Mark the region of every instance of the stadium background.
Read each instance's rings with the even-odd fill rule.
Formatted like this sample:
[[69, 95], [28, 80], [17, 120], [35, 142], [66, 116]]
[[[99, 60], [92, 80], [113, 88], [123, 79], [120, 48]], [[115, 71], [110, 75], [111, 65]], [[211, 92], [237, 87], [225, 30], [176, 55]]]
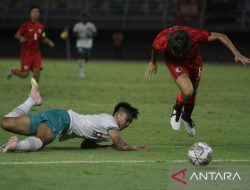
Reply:
[[[0, 57], [7, 58], [18, 58], [19, 54], [19, 43], [14, 39], [14, 35], [19, 25], [24, 21], [29, 18], [28, 10], [32, 4], [37, 4], [41, 6], [42, 10], [41, 20], [46, 26], [47, 36], [55, 42], [57, 46], [52, 50], [42, 45], [43, 58], [75, 58], [75, 40], [72, 34], [72, 27], [78, 20], [81, 11], [87, 11], [91, 16], [91, 20], [96, 24], [99, 33], [94, 42], [93, 58], [98, 59], [113, 59], [112, 40], [112, 33], [115, 31], [121, 31], [124, 36], [123, 50], [124, 54], [124, 59], [148, 59], [150, 54], [151, 44], [153, 39], [157, 32], [166, 27], [183, 24], [210, 30], [210, 31], [223, 32], [228, 35], [243, 54], [247, 54], [247, 46], [250, 39], [249, 32], [250, 28], [249, 24], [250, 20], [250, 0], [155, 0], [54, 0], [0, 0]], [[210, 44], [205, 44], [201, 46], [204, 59], [208, 61], [227, 61], [232, 60], [232, 56], [229, 51], [220, 44], [214, 43]], [[70, 30], [70, 53], [66, 54], [65, 41], [60, 39], [60, 34], [66, 25]]]
[[[33, 4], [39, 4], [42, 8], [41, 20], [47, 26], [47, 36], [56, 43], [56, 47], [52, 49], [42, 44], [44, 69], [40, 83], [40, 87], [44, 102], [43, 106], [35, 107], [31, 112], [36, 113], [54, 108], [72, 109], [80, 113], [92, 114], [105, 112], [111, 113], [115, 104], [122, 100], [128, 101], [140, 109], [140, 117], [121, 136], [131, 145], [148, 145], [152, 147], [152, 152], [119, 152], [111, 149], [103, 150], [79, 150], [80, 139], [72, 139], [63, 143], [56, 141], [40, 151], [30, 153], [0, 154], [0, 190], [31, 190], [38, 189], [55, 190], [81, 189], [101, 190], [105, 189], [114, 190], [171, 190], [168, 169], [171, 165], [177, 169], [191, 166], [187, 159], [187, 150], [195, 142], [206, 142], [213, 148], [214, 154], [213, 160], [208, 167], [202, 167], [203, 171], [223, 165], [233, 167], [237, 169], [237, 165], [243, 165], [249, 176], [250, 156], [250, 122], [249, 118], [250, 108], [249, 94], [250, 90], [249, 66], [245, 67], [239, 64], [234, 64], [233, 57], [227, 48], [218, 42], [206, 44], [201, 44], [202, 52], [205, 62], [194, 118], [197, 125], [197, 134], [195, 138], [188, 137], [183, 127], [177, 132], [172, 130], [169, 124], [169, 119], [178, 89], [170, 77], [164, 64], [158, 64], [158, 73], [149, 81], [145, 80], [144, 75], [151, 49], [151, 43], [157, 32], [166, 27], [183, 24], [226, 33], [243, 55], [249, 56], [249, 14], [250, 0], [126, 0], [0, 0], [0, 74], [2, 78], [0, 86], [0, 113], [1, 117], [25, 99], [30, 88], [29, 79], [24, 80], [14, 77], [10, 80], [6, 80], [6, 72], [13, 66], [19, 67], [20, 62], [19, 55], [20, 46], [14, 35], [19, 25], [28, 18], [28, 9]], [[86, 65], [87, 77], [81, 80], [78, 75], [74, 48], [75, 40], [72, 34], [72, 27], [78, 19], [79, 15], [84, 9], [91, 14], [92, 20], [98, 27], [99, 33], [94, 42], [93, 59]], [[118, 60], [113, 60], [111, 36], [113, 32], [118, 30], [124, 33], [124, 61]], [[71, 59], [66, 60], [65, 42], [59, 37], [65, 26], [70, 27]], [[5, 144], [12, 134], [0, 129], [0, 145]], [[249, 177], [245, 177], [241, 184], [249, 187]], [[214, 189], [232, 189], [220, 187], [223, 183], [212, 185]], [[199, 190], [211, 190], [211, 186], [206, 187], [202, 186]], [[25, 138], [19, 134], [19, 139]], [[250, 189], [240, 187], [236, 189]]]

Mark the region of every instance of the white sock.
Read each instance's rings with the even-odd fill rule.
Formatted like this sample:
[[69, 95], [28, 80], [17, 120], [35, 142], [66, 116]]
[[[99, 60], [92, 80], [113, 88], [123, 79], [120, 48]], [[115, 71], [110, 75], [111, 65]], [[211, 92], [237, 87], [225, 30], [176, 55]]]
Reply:
[[14, 109], [6, 115], [3, 117], [18, 117], [28, 114], [31, 109], [34, 104], [35, 106], [35, 101], [30, 97], [28, 97], [25, 102], [20, 105]]
[[80, 77], [84, 77], [84, 68], [85, 60], [83, 59], [79, 59], [78, 63], [79, 65], [79, 67]]
[[16, 150], [28, 151], [32, 151], [37, 150], [41, 148], [43, 144], [40, 138], [33, 136], [31, 137], [27, 137], [26, 139], [19, 141], [18, 145], [17, 146]]

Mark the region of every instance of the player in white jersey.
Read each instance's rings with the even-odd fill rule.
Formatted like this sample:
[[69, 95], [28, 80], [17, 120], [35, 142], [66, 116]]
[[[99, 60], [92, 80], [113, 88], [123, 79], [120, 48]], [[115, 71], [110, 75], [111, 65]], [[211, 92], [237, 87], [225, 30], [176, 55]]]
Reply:
[[130, 146], [124, 142], [119, 133], [130, 125], [133, 120], [137, 118], [138, 110], [130, 105], [129, 103], [123, 102], [116, 105], [112, 115], [104, 113], [95, 115], [82, 115], [70, 110], [67, 111], [59, 109], [48, 110], [37, 114], [30, 114], [29, 112], [33, 106], [41, 105], [42, 101], [39, 90], [38, 85], [32, 77], [31, 82], [32, 87], [31, 90], [30, 95], [26, 101], [4, 116], [1, 122], [2, 128], [10, 132], [28, 136], [27, 138], [19, 141], [16, 136], [10, 138], [8, 142], [0, 148], [0, 152], [15, 151], [15, 150], [30, 151], [39, 150], [57, 138], [61, 141], [76, 137], [82, 138], [84, 140], [81, 145], [82, 148], [97, 148], [103, 146], [96, 144], [99, 142], [112, 140], [114, 149], [124, 151], [141, 150], [146, 151], [151, 149], [147, 146], [139, 146], [141, 147]]
[[81, 78], [83, 78], [85, 76], [84, 69], [84, 64], [88, 61], [91, 54], [92, 49], [93, 45], [93, 38], [97, 35], [97, 31], [96, 27], [93, 23], [89, 21], [89, 16], [87, 13], [83, 12], [82, 14], [81, 12], [81, 21], [75, 24], [73, 30], [75, 37], [77, 38], [76, 43], [76, 47], [77, 53], [79, 57], [78, 61], [79, 67], [79, 73]]

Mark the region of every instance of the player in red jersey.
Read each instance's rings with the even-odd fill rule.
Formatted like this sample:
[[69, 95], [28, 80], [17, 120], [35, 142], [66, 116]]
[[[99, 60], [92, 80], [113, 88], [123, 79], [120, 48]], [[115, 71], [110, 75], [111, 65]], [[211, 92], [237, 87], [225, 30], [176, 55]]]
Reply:
[[22, 24], [15, 35], [15, 38], [20, 41], [21, 45], [20, 60], [21, 58], [21, 70], [13, 68], [10, 71], [7, 76], [7, 79], [9, 79], [14, 75], [15, 75], [21, 78], [26, 78], [29, 76], [29, 72], [32, 71], [33, 72], [33, 76], [39, 83], [40, 74], [40, 70], [42, 70], [42, 58], [39, 46], [39, 42], [40, 40], [45, 43], [49, 45], [50, 47], [54, 47], [54, 43], [49, 39], [46, 37], [44, 25], [38, 21], [40, 16], [40, 7], [36, 5], [33, 5], [30, 10], [30, 20], [27, 21]]
[[191, 118], [192, 113], [195, 105], [195, 101], [197, 90], [201, 76], [202, 66], [202, 59], [199, 48], [199, 42], [208, 42], [218, 40], [226, 46], [232, 53], [235, 57], [235, 62], [239, 62], [245, 65], [250, 63], [250, 59], [242, 55], [241, 54], [226, 35], [221, 33], [211, 32], [205, 30], [197, 29], [186, 26], [177, 26], [175, 27], [169, 28], [162, 31], [157, 35], [153, 42], [151, 58], [146, 70], [145, 75], [146, 78], [150, 79], [153, 74], [157, 72], [157, 67], [156, 62], [157, 56], [160, 52], [164, 54], [165, 62], [172, 77], [175, 81], [180, 90], [177, 96], [177, 100], [174, 106], [170, 121], [171, 125], [174, 130], [179, 130], [181, 121], [184, 123], [187, 133], [191, 136], [195, 136], [195, 129], [193, 121]]

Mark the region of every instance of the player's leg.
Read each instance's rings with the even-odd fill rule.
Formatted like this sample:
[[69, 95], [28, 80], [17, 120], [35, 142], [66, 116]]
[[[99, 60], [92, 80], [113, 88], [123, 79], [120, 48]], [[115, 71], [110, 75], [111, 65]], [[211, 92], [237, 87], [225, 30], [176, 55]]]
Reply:
[[[30, 137], [25, 138], [24, 140], [18, 141], [17, 137], [14, 137], [10, 138], [9, 142], [6, 144], [3, 152], [10, 150], [15, 151], [13, 150], [32, 151], [37, 150], [50, 143], [51, 142], [58, 136], [63, 132], [67, 130], [70, 124], [70, 117], [67, 111], [61, 110], [48, 110], [50, 111], [41, 112], [35, 115], [31, 114], [28, 116], [26, 116], [27, 125], [25, 133], [22, 133]], [[18, 126], [22, 126], [21, 122], [20, 124], [19, 122]]]
[[[1, 120], [1, 124], [2, 128], [10, 132], [11, 132], [24, 135], [28, 135], [29, 133], [30, 125], [29, 116], [25, 115], [26, 116], [14, 117], [5, 117]], [[1, 152], [6, 152], [9, 150], [15, 150], [18, 144], [18, 140], [16, 136], [12, 136], [6, 144], [1, 146], [0, 151]]]
[[25, 52], [21, 51], [20, 59], [21, 61], [21, 69], [17, 69], [13, 68], [10, 69], [7, 74], [7, 78], [8, 80], [12, 78], [13, 75], [17, 76], [21, 78], [27, 78], [29, 75], [30, 70], [30, 66], [32, 62], [32, 58], [28, 52]]
[[48, 124], [42, 123], [41, 123], [37, 131], [36, 136], [38, 138], [42, 141], [43, 146], [47, 145], [48, 144], [53, 141], [54, 137], [54, 135], [50, 128], [46, 125]]
[[13, 75], [17, 76], [24, 79], [28, 77], [29, 75], [29, 71], [24, 71], [17, 69], [13, 68], [9, 70], [7, 74], [7, 78], [8, 80], [12, 78]]
[[199, 84], [201, 78], [202, 64], [201, 62], [198, 62], [196, 68], [193, 68], [189, 69], [189, 76], [193, 86], [194, 90], [192, 97], [188, 99], [185, 103], [184, 108], [184, 110], [182, 114], [182, 121], [184, 124], [187, 132], [190, 136], [194, 136], [195, 134], [195, 125], [191, 117], [195, 106], [197, 91]]
[[190, 98], [191, 95], [192, 97], [193, 89], [192, 83], [190, 80], [188, 74], [188, 68], [180, 64], [166, 62], [169, 71], [173, 79], [176, 83], [180, 90], [180, 91], [178, 94], [176, 103], [173, 107], [172, 113], [170, 121], [171, 125], [174, 130], [178, 130], [180, 129], [180, 125], [181, 119], [182, 109], [184, 105], [186, 100]]
[[38, 83], [39, 83], [40, 77], [40, 69], [38, 70], [39, 69], [34, 69], [33, 72], [33, 77], [37, 82]]
[[25, 115], [24, 116], [12, 117], [4, 117], [1, 121], [1, 125], [4, 130], [15, 133], [23, 135], [28, 135], [29, 131], [29, 126], [30, 122], [29, 120], [29, 116]]
[[42, 57], [40, 52], [37, 52], [39, 53], [34, 53], [36, 54], [32, 55], [33, 59], [32, 66], [31, 64], [31, 69], [33, 72], [33, 77], [37, 82], [38, 84], [40, 80], [40, 75], [41, 71], [43, 68], [42, 61]]
[[[51, 111], [42, 112], [36, 115], [31, 115], [29, 116], [30, 122], [30, 126], [28, 134], [29, 137], [25, 138], [25, 139], [18, 142], [16, 148], [13, 150], [29, 151], [33, 151], [38, 150], [50, 143], [54, 140], [56, 135], [58, 135], [58, 133], [60, 126], [60, 118], [62, 117], [59, 113], [56, 117], [53, 113], [55, 112], [53, 110], [49, 110]], [[8, 150], [12, 150], [14, 149], [10, 149]]]
[[42, 104], [42, 99], [39, 91], [39, 87], [35, 79], [31, 78], [31, 85], [30, 96], [21, 104], [15, 108], [10, 112], [3, 117], [6, 118], [7, 121], [7, 118], [16, 118], [22, 116], [27, 115], [33, 106], [40, 105]]
[[30, 135], [30, 134], [32, 130], [36, 130], [36, 135], [34, 136], [30, 136], [24, 139], [19, 141], [17, 137], [15, 136], [11, 137], [7, 143], [3, 146], [2, 151], [3, 152], [20, 150], [21, 151], [35, 151], [40, 149], [46, 145], [53, 141], [53, 134], [51, 130], [45, 123], [41, 123], [39, 124], [37, 129], [30, 129], [34, 123], [30, 123], [28, 129], [29, 127], [28, 132], [26, 135]]
[[85, 53], [84, 48], [80, 47], [77, 47], [76, 49], [78, 57], [77, 64], [78, 62], [79, 72], [79, 76], [80, 78], [84, 78], [85, 77], [84, 70], [84, 66], [86, 61], [85, 60]]
[[171, 117], [171, 125], [174, 130], [178, 130], [180, 129], [180, 125], [182, 113], [182, 109], [186, 102], [191, 96], [192, 98], [193, 91], [193, 87], [188, 75], [186, 74], [188, 73], [182, 73], [175, 81], [180, 90], [180, 91], [177, 96], [176, 104], [174, 105]]

